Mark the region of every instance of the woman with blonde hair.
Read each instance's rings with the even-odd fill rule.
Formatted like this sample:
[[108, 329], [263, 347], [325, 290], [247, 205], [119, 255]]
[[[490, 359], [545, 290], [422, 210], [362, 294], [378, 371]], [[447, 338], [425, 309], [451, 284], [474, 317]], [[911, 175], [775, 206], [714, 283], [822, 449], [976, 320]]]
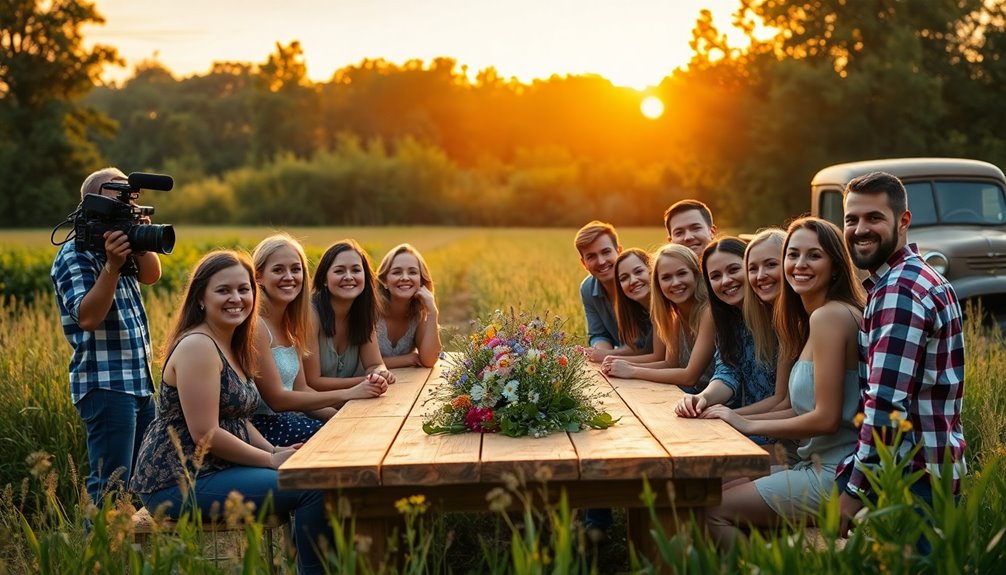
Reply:
[[438, 310], [435, 299], [433, 282], [428, 266], [419, 251], [409, 244], [405, 243], [392, 248], [384, 257], [378, 266], [377, 275], [382, 312], [377, 322], [377, 340], [384, 362], [389, 368], [404, 367], [432, 367], [439, 357], [442, 347], [439, 333]]
[[699, 261], [690, 249], [678, 244], [667, 244], [654, 255], [651, 277], [651, 291], [650, 317], [656, 332], [666, 349], [665, 360], [646, 364], [634, 364], [623, 359], [615, 359], [605, 369], [606, 374], [616, 377], [641, 379], [680, 386], [691, 392], [701, 391], [708, 382], [714, 349], [714, 324], [709, 308], [706, 286], [700, 279]]
[[348, 400], [377, 397], [386, 391], [386, 383], [365, 380], [350, 388], [318, 392], [307, 385], [303, 364], [311, 334], [310, 302], [305, 286], [310, 284], [306, 255], [300, 243], [288, 234], [282, 233], [265, 238], [257, 245], [253, 253], [256, 278], [262, 297], [258, 316], [256, 344], [259, 362], [256, 383], [262, 398], [252, 422], [272, 444], [287, 445], [303, 442], [313, 435], [334, 412]]

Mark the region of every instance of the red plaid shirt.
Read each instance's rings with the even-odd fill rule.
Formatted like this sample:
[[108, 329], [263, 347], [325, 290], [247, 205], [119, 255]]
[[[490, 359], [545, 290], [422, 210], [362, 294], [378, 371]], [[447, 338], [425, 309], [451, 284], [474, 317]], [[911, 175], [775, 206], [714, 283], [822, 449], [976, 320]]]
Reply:
[[935, 476], [939, 475], [948, 453], [953, 464], [955, 494], [958, 490], [960, 477], [966, 472], [964, 457], [965, 445], [961, 417], [964, 388], [964, 341], [961, 309], [951, 284], [921, 259], [916, 245], [911, 244], [891, 256], [864, 284], [869, 294], [859, 338], [860, 364], [861, 412], [865, 415], [855, 450], [840, 466], [839, 473], [850, 464], [854, 466], [848, 486], [849, 492], [856, 493], [870, 488], [862, 468], [879, 464], [874, 435], [875, 430], [889, 443], [893, 437], [897, 421], [892, 421], [891, 414], [898, 411], [901, 420], [911, 423], [911, 430], [906, 433], [897, 451], [905, 459], [917, 444], [922, 446], [912, 459], [909, 472], [924, 469]]

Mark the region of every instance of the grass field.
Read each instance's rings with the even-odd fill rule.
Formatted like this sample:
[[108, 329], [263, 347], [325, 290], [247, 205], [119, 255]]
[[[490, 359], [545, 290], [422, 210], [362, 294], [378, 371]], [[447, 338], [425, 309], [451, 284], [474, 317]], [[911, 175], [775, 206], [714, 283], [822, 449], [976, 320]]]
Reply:
[[[572, 528], [570, 516], [560, 507], [530, 510], [512, 525], [504, 515], [433, 518], [415, 510], [412, 535], [428, 549], [410, 554], [398, 571], [411, 573], [476, 572], [511, 573], [568, 572], [792, 572], [990, 572], [1006, 561], [1006, 480], [1001, 464], [1006, 454], [1006, 351], [1002, 335], [969, 325], [964, 423], [971, 471], [962, 506], [933, 510], [933, 523], [942, 539], [933, 556], [920, 559], [904, 549], [906, 534], [896, 527], [914, 516], [907, 505], [880, 515], [843, 550], [806, 551], [798, 542], [804, 531], [799, 525], [761, 541], [723, 556], [689, 532], [673, 537], [657, 534], [662, 557], [634, 558], [623, 545], [603, 547], [598, 564], [575, 537], [572, 543], [556, 534]], [[200, 562], [194, 533], [155, 542], [159, 553], [140, 555], [120, 543], [114, 508], [97, 516], [108, 525], [90, 538], [83, 537], [84, 509], [80, 491], [84, 447], [82, 427], [70, 402], [67, 380], [68, 345], [62, 335], [47, 273], [56, 248], [49, 245], [49, 231], [0, 231], [0, 291], [5, 294], [0, 311], [0, 506], [0, 572], [139, 572], [153, 565], [156, 572], [216, 571]], [[576, 287], [585, 275], [572, 244], [573, 229], [552, 229], [418, 228], [317, 228], [287, 230], [304, 242], [314, 262], [328, 244], [348, 236], [359, 240], [375, 261], [396, 244], [409, 241], [420, 249], [430, 264], [445, 330], [463, 330], [468, 319], [508, 306], [564, 316], [568, 331], [582, 338], [584, 321]], [[163, 256], [164, 280], [144, 293], [155, 346], [160, 347], [189, 269], [201, 254], [214, 247], [251, 248], [272, 230], [261, 228], [181, 228], [175, 254]], [[665, 234], [661, 228], [622, 229], [621, 244], [651, 249], [661, 244]], [[353, 554], [351, 537], [340, 553], [340, 561]], [[896, 495], [900, 490], [895, 480], [888, 488]]]

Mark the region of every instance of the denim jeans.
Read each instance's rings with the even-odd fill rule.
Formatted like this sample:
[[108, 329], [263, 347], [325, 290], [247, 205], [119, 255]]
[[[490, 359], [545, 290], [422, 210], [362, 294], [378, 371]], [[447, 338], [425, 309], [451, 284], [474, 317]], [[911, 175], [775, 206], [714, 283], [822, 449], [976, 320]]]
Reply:
[[[237, 466], [197, 477], [194, 489], [195, 501], [201, 511], [203, 517], [209, 519], [214, 502], [219, 505], [219, 513], [223, 512], [225, 500], [232, 491], [240, 493], [245, 500], [255, 502], [257, 513], [271, 493], [272, 499], [272, 513], [281, 518], [294, 514], [292, 533], [297, 552], [298, 572], [302, 574], [324, 573], [324, 569], [316, 551], [320, 537], [325, 539], [325, 548], [331, 549], [331, 532], [327, 521], [323, 493], [316, 490], [290, 491], [280, 491], [278, 487], [278, 475], [276, 470], [267, 468]], [[191, 501], [184, 506], [179, 487], [174, 486], [147, 494], [139, 494], [144, 505], [152, 514], [165, 502], [172, 503], [165, 511], [169, 517], [177, 518], [183, 511], [191, 510]]]
[[86, 483], [87, 492], [94, 503], [100, 506], [104, 495], [110, 487], [108, 482], [117, 470], [123, 470], [117, 479], [123, 487], [127, 487], [144, 433], [155, 416], [155, 409], [153, 396], [140, 397], [125, 393], [101, 389], [95, 389], [88, 392], [75, 406], [85, 426], [89, 467]]

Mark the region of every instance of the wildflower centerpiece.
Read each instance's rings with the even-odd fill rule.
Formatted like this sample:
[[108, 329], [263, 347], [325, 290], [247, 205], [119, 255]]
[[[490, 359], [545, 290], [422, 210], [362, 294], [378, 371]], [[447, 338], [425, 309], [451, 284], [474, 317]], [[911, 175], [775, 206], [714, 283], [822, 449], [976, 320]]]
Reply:
[[473, 322], [473, 333], [463, 340], [461, 352], [448, 354], [442, 384], [434, 388], [428, 401], [436, 405], [425, 417], [423, 428], [426, 433], [496, 432], [515, 437], [529, 436], [542, 437], [556, 431], [575, 432], [584, 428], [605, 429], [616, 423], [610, 415], [597, 409], [597, 401], [601, 394], [591, 383], [589, 372], [585, 368], [586, 356], [583, 347], [570, 343], [559, 318], [532, 318], [526, 313], [506, 313], [496, 310], [487, 321], [480, 319]]

